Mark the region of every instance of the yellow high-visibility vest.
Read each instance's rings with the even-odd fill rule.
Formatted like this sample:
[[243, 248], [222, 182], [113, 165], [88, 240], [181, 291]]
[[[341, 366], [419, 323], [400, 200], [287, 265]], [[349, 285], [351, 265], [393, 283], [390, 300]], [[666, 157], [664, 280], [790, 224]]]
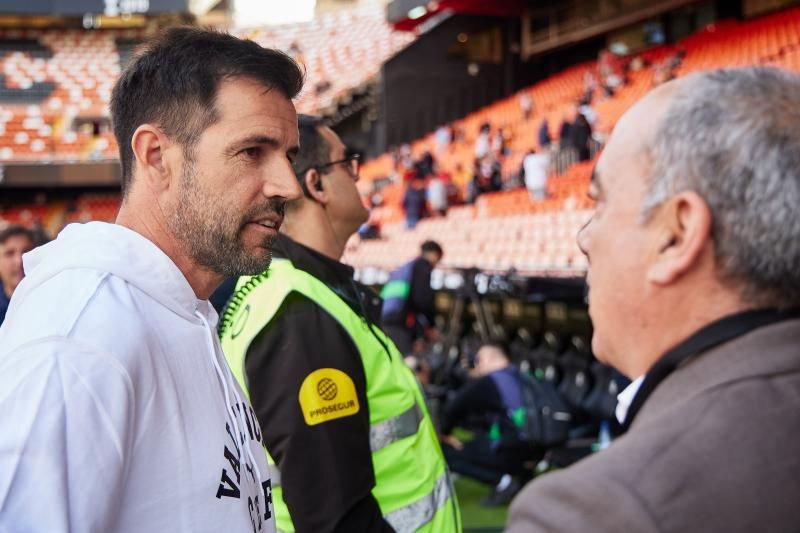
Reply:
[[[238, 301], [231, 313], [227, 313], [221, 331], [222, 347], [234, 375], [249, 396], [245, 367], [245, 357], [251, 342], [271, 321], [287, 296], [294, 291], [318, 304], [347, 331], [360, 353], [366, 379], [370, 421], [370, 443], [376, 484], [372, 491], [386, 521], [398, 532], [413, 532], [448, 533], [461, 531], [460, 514], [444, 458], [419, 385], [392, 341], [377, 328], [370, 328], [364, 319], [326, 285], [306, 272], [295, 268], [288, 259], [274, 259], [267, 275], [240, 279], [237, 288]], [[319, 381], [310, 385], [317, 396], [314, 406], [302, 405], [305, 416], [334, 416], [337, 410], [347, 410], [349, 406], [336, 404], [336, 393], [330, 385], [336, 382], [335, 369], [320, 369]], [[281, 474], [267, 450], [272, 482], [272, 495], [277, 527], [282, 532], [293, 532], [294, 528], [289, 511], [282, 497]]]

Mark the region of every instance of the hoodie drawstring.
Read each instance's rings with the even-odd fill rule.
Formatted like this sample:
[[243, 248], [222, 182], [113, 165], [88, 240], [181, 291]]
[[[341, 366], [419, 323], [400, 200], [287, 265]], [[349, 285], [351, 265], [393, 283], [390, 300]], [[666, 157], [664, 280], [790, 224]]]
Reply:
[[[242, 400], [234, 386], [233, 388], [233, 394], [236, 400], [237, 409], [232, 408], [230, 400], [230, 388], [228, 383], [233, 381], [233, 377], [227, 364], [224, 365], [225, 372], [223, 372], [222, 367], [219, 362], [213, 330], [206, 318], [199, 310], [195, 310], [195, 315], [203, 322], [207, 334], [206, 338], [208, 345], [210, 357], [223, 388], [227, 410], [233, 414], [233, 418], [234, 428], [237, 436], [246, 435], [242, 429], [244, 422], [241, 418], [244, 407]], [[261, 474], [257, 462], [254, 457], [249, 444], [245, 437], [245, 442], [240, 444], [245, 448], [250, 464], [252, 464], [258, 484], [258, 489], [261, 493], [263, 505], [268, 507], [268, 502], [263, 487]]]

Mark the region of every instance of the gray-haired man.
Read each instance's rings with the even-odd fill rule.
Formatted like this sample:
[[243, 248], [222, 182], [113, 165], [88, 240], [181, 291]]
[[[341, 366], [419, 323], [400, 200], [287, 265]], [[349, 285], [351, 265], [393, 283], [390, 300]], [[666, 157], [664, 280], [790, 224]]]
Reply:
[[593, 349], [597, 356], [635, 381], [621, 396], [619, 414], [629, 430], [608, 449], [560, 473], [549, 474], [525, 488], [512, 505], [508, 528], [510, 532], [551, 531], [727, 531], [796, 531], [800, 518], [800, 356], [800, 243], [800, 77], [776, 69], [752, 68], [698, 73], [659, 87], [622, 117], [597, 165], [591, 190], [598, 203], [593, 219], [581, 230], [577, 240], [589, 259], [590, 312], [594, 325]]

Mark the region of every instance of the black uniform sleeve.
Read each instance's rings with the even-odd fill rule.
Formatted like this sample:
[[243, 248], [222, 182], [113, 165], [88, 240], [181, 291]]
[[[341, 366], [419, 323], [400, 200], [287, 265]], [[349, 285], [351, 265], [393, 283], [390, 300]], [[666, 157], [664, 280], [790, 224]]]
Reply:
[[[246, 357], [246, 371], [252, 403], [261, 425], [265, 444], [279, 467], [284, 497], [297, 532], [384, 532], [392, 530], [383, 519], [380, 509], [371, 492], [375, 482], [369, 440], [369, 415], [366, 394], [366, 380], [360, 356], [352, 340], [343, 328], [319, 306], [301, 295], [294, 293], [288, 297], [268, 328], [264, 329], [251, 344]], [[335, 368], [347, 374], [354, 382], [360, 410], [353, 415], [327, 421], [311, 426], [307, 425], [299, 401], [300, 386], [309, 374], [321, 368]]]
[[431, 327], [434, 323], [434, 316], [435, 312], [434, 301], [434, 292], [431, 286], [431, 282], [432, 266], [425, 260], [418, 260], [414, 265], [412, 272], [412, 278], [410, 292], [410, 298], [411, 308], [418, 316], [421, 315], [427, 322], [426, 327]]
[[499, 392], [491, 377], [485, 376], [466, 384], [446, 406], [441, 430], [444, 435], [449, 435], [457, 425], [464, 420], [467, 415], [489, 412], [502, 412], [503, 408]]

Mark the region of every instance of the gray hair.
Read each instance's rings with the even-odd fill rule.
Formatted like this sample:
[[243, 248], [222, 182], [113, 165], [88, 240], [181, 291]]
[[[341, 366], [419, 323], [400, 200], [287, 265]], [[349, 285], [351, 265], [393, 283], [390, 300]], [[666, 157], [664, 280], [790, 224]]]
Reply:
[[692, 190], [704, 198], [712, 214], [712, 235], [719, 275], [722, 280], [741, 287], [744, 301], [760, 306], [790, 307], [800, 304], [800, 135], [800, 76], [773, 68], [752, 67], [697, 73], [682, 79], [649, 148], [652, 163], [649, 189], [643, 204], [643, 216], [647, 217], [653, 209], [679, 192]]

